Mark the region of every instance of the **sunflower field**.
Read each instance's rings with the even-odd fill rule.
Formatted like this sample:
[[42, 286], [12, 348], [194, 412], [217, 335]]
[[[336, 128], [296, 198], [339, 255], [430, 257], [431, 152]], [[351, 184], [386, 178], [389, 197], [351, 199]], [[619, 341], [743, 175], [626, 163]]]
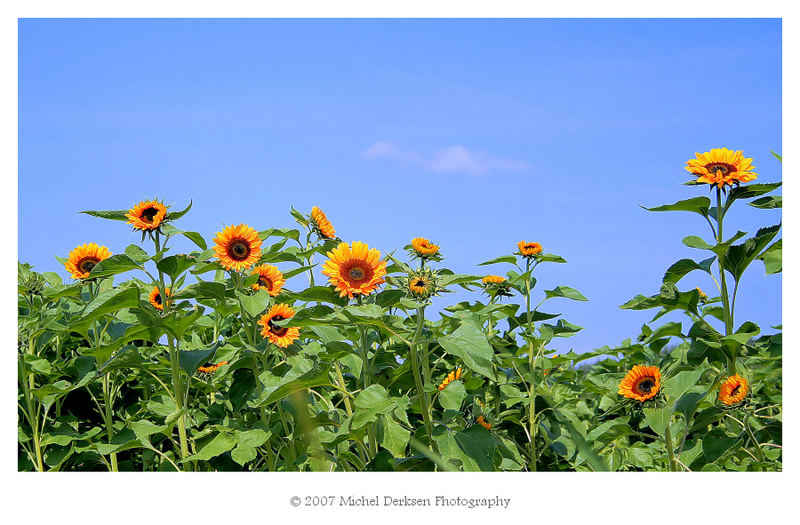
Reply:
[[[769, 212], [781, 208], [780, 182], [757, 182], [753, 165], [741, 152], [719, 147], [687, 161], [689, 191], [705, 190], [682, 201], [646, 209], [653, 212], [687, 212], [697, 217], [698, 230], [682, 240], [701, 255], [676, 261], [645, 295], [632, 290], [622, 309], [654, 311], [653, 319], [622, 345], [560, 354], [548, 348], [554, 338], [571, 336], [582, 328], [547, 310], [550, 300], [587, 301], [580, 291], [567, 286], [537, 289], [537, 275], [567, 261], [536, 242], [525, 240], [479, 265], [493, 272], [481, 275], [456, 274], [445, 266], [446, 248], [421, 237], [411, 238], [403, 253], [387, 253], [357, 240], [341, 239], [323, 210], [291, 211], [292, 226], [229, 225], [212, 237], [180, 229], [180, 220], [192, 207], [176, 211], [157, 200], [144, 200], [127, 210], [82, 212], [98, 219], [119, 221], [136, 232], [138, 243], [108, 247], [88, 241], [60, 259], [69, 278], [18, 264], [18, 471], [781, 471], [782, 465], [782, 321], [765, 328], [735, 317], [736, 293], [745, 274], [782, 272], [780, 223], [733, 234], [723, 228], [726, 215], [733, 206], [751, 206]], [[459, 287], [475, 297], [431, 313], [431, 298]], [[700, 271], [708, 277], [707, 289], [680, 287], [683, 276]], [[174, 253], [170, 243], [181, 235], [198, 247], [190, 253]], [[684, 322], [665, 322], [661, 317], [678, 311]]]

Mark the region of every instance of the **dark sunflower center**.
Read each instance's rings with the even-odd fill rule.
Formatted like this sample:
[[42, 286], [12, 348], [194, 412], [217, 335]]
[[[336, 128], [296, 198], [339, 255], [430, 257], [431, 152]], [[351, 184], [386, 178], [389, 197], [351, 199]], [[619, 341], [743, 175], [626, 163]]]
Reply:
[[141, 216], [142, 220], [148, 224], [152, 224], [156, 215], [158, 214], [158, 210], [154, 207], [150, 207], [141, 212]]
[[81, 271], [85, 273], [89, 273], [96, 266], [99, 261], [98, 259], [88, 258], [80, 262], [78, 266]]
[[416, 287], [420, 287], [424, 288], [426, 284], [423, 280], [418, 280], [412, 285]]
[[655, 386], [655, 382], [650, 378], [645, 378], [637, 384], [637, 388], [640, 392], [645, 394], [649, 394], [654, 386]]
[[723, 176], [725, 176], [732, 172], [736, 172], [736, 167], [732, 165], [725, 163], [712, 163], [705, 166], [707, 170], [714, 174], [720, 174]]
[[247, 259], [251, 252], [249, 243], [248, 243], [243, 240], [236, 240], [230, 244], [228, 250], [228, 254], [231, 258], [235, 260], [240, 261]]
[[162, 303], [162, 301], [160, 293], [158, 294], [156, 294], [155, 298], [154, 296], [154, 300], [157, 304], [161, 305]]
[[267, 289], [272, 289], [273, 285], [272, 281], [268, 278], [264, 277], [260, 277], [258, 282], [260, 286], [261, 286]]
[[358, 267], [354, 267], [349, 270], [348, 273], [351, 279], [358, 281], [359, 280], [363, 280], [365, 276], [365, 273], [363, 269]]
[[280, 326], [274, 324], [273, 321], [280, 321], [284, 319], [284, 317], [279, 315], [274, 315], [268, 322], [269, 327], [271, 332], [277, 336], [283, 336], [288, 330], [288, 328]]
[[736, 396], [740, 389], [741, 385], [737, 385], [731, 392], [730, 396]]

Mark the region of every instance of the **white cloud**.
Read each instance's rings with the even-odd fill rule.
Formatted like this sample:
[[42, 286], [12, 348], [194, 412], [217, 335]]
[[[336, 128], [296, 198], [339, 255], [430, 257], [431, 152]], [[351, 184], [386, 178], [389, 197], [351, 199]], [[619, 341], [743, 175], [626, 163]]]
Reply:
[[381, 141], [374, 144], [362, 152], [362, 157], [369, 160], [384, 159], [397, 160], [405, 163], [417, 165], [426, 171], [437, 173], [465, 173], [473, 175], [481, 175], [493, 172], [504, 171], [522, 171], [528, 169], [529, 165], [523, 161], [493, 157], [481, 152], [474, 152], [462, 146], [452, 146], [438, 150], [432, 154], [427, 156], [413, 150], [400, 148], [396, 143], [389, 141]]

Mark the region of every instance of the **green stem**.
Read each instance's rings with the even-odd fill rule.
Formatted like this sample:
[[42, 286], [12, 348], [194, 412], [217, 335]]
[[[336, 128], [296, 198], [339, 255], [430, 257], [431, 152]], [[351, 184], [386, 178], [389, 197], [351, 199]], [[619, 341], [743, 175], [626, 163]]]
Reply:
[[432, 432], [432, 425], [428, 395], [424, 390], [424, 383], [420, 373], [420, 369], [419, 356], [417, 350], [418, 341], [423, 329], [424, 323], [424, 307], [417, 309], [417, 325], [410, 347], [411, 366], [424, 423], [430, 444], [432, 450], [436, 451], [436, 445], [433, 439]]
[[[723, 305], [723, 315], [725, 327], [725, 336], [733, 334], [733, 313], [730, 305], [723, 258], [718, 256], [718, 265], [720, 277], [721, 298]], [[721, 193], [721, 188], [716, 188], [716, 197], [717, 205], [716, 209], [718, 229], [717, 230], [717, 245], [723, 243], [723, 220], [724, 216], [722, 208]], [[728, 356], [727, 370], [729, 375], [734, 375], [736, 372], [735, 353]]]
[[667, 450], [669, 461], [669, 471], [676, 471], [675, 455], [674, 457], [673, 444], [670, 426], [671, 421], [671, 417], [670, 417], [665, 427], [665, 445]]
[[752, 416], [753, 412], [751, 411], [746, 414], [743, 420], [743, 425], [750, 439], [754, 444], [759, 461], [763, 463], [766, 461], [763, 451], [759, 443], [755, 437], [750, 427], [749, 422], [750, 417]]
[[530, 297], [531, 291], [529, 270], [531, 270], [529, 257], [526, 260], [526, 277], [525, 281], [526, 291], [526, 321], [528, 336], [528, 351], [530, 380], [529, 383], [529, 430], [530, 438], [529, 471], [537, 471], [536, 434], [535, 397], [535, 388], [534, 377], [536, 361], [534, 355], [532, 316], [530, 305]]
[[[104, 419], [106, 427], [108, 441], [111, 445], [114, 436], [113, 425], [113, 387], [110, 383], [110, 374], [104, 374], [102, 385], [104, 401]], [[115, 452], [110, 453], [111, 469], [114, 473], [118, 471], [117, 457]]]

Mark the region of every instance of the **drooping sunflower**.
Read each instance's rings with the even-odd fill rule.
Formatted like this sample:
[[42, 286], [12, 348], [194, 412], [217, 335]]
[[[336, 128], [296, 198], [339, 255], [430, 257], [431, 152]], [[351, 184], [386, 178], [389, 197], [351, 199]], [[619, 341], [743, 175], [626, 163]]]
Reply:
[[148, 200], [139, 203], [129, 210], [126, 216], [129, 220], [127, 222], [132, 225], [134, 229], [144, 231], [153, 230], [159, 227], [166, 217], [167, 209], [165, 205], [155, 200]]
[[704, 301], [707, 299], [707, 295], [698, 287], [696, 287], [697, 292], [698, 290], [699, 296], [699, 301]]
[[462, 370], [459, 366], [456, 370], [450, 372], [447, 376], [438, 387], [439, 391], [443, 390], [447, 385], [453, 381], [460, 379], [462, 375]]
[[439, 246], [424, 238], [418, 237], [412, 239], [411, 248], [411, 253], [412, 255], [422, 259], [439, 259]]
[[628, 398], [644, 402], [656, 396], [661, 388], [661, 376], [660, 369], [655, 366], [651, 366], [635, 365], [626, 375], [619, 384], [619, 389], [618, 394]]
[[[159, 310], [163, 310], [163, 301], [158, 287], [156, 285], [151, 291], [149, 295], [149, 301], [152, 306]], [[166, 288], [165, 295], [168, 300], [171, 295], [171, 290], [168, 288]]]
[[506, 280], [505, 278], [501, 276], [491, 275], [486, 275], [482, 280], [483, 284], [498, 284], [502, 283]]
[[276, 325], [275, 322], [289, 319], [295, 315], [294, 309], [285, 304], [276, 304], [265, 314], [259, 319], [258, 323], [263, 327], [261, 335], [266, 338], [272, 343], [282, 348], [286, 348], [295, 340], [299, 338], [299, 328], [295, 327], [287, 327]]
[[483, 415], [479, 415], [476, 420], [478, 424], [482, 426], [487, 430], [491, 430], [492, 426], [493, 425], [484, 419]]
[[490, 297], [509, 297], [513, 295], [511, 292], [511, 287], [503, 276], [487, 275], [482, 280], [485, 291]]
[[737, 374], [729, 377], [720, 385], [719, 394], [719, 400], [726, 405], [734, 405], [740, 403], [746, 396], [749, 390], [749, 388], [747, 380]]
[[107, 247], [98, 245], [95, 243], [89, 243], [78, 246], [70, 252], [65, 266], [74, 279], [84, 279], [89, 277], [91, 271], [99, 262], [108, 258], [111, 254]]
[[322, 210], [316, 206], [312, 207], [311, 216], [313, 226], [315, 231], [322, 237], [328, 239], [334, 239], [336, 235], [335, 229]]
[[753, 172], [752, 158], [744, 158], [741, 150], [734, 151], [726, 148], [716, 148], [704, 153], [696, 153], [696, 159], [689, 159], [684, 169], [697, 176], [696, 183], [706, 183], [721, 188], [751, 181], [757, 179], [757, 173]]
[[355, 295], [368, 295], [376, 290], [377, 286], [385, 282], [383, 278], [386, 274], [386, 261], [380, 261], [380, 251], [374, 248], [369, 249], [367, 244], [356, 240], [351, 247], [344, 241], [326, 255], [330, 258], [323, 265], [322, 273], [329, 277], [329, 283], [335, 286], [341, 297], [347, 296], [352, 299]]
[[213, 249], [222, 266], [227, 270], [240, 271], [249, 267], [257, 262], [261, 254], [261, 248], [262, 242], [256, 230], [244, 223], [237, 226], [228, 226], [214, 238], [215, 245]]
[[517, 243], [520, 252], [523, 256], [530, 257], [534, 256], [542, 252], [542, 247], [540, 243], [536, 242], [531, 242], [521, 241]]
[[252, 273], [259, 276], [258, 281], [251, 286], [255, 290], [267, 290], [270, 296], [276, 296], [281, 291], [285, 281], [282, 272], [280, 272], [276, 266], [268, 264], [266, 264], [255, 266]]

